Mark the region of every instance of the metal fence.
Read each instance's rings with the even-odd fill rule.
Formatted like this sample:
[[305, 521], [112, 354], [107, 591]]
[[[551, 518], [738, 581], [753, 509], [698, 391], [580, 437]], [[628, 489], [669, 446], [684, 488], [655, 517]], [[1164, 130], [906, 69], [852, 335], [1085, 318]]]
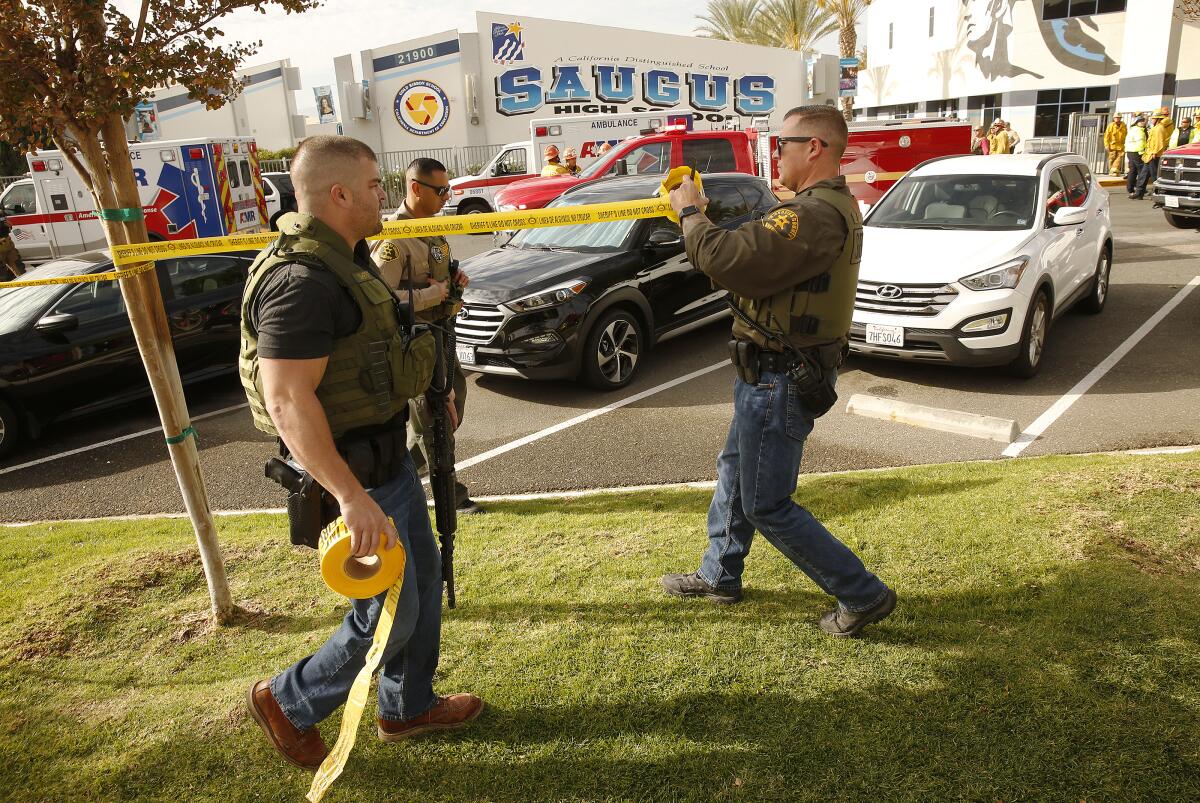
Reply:
[[267, 173], [272, 172], [290, 172], [291, 159], [284, 158], [282, 159], [272, 159], [260, 160], [259, 165], [261, 172]]
[[3, 192], [8, 186], [17, 181], [29, 177], [25, 175], [21, 175], [19, 176], [4, 176], [0, 177], [0, 192]]

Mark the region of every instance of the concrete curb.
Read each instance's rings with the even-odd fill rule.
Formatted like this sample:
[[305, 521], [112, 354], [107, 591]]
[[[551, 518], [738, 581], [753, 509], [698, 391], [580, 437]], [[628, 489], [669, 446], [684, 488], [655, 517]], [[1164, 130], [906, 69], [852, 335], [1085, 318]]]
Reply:
[[[600, 488], [522, 494], [475, 497], [475, 501], [480, 503], [518, 501], [563, 500], [602, 495], [616, 495], [640, 492], [684, 490], [712, 490], [716, 485], [715, 481], [694, 482]], [[16, 529], [39, 525], [188, 518], [186, 513], [173, 512], [156, 514], [134, 514], [92, 518], [17, 522], [0, 522], [0, 528]], [[872, 474], [899, 470], [929, 468], [939, 466], [963, 466], [998, 463], [1011, 463], [1014, 459], [1004, 458], [989, 459], [941, 463], [904, 465], [826, 472], [801, 473], [801, 477], [814, 478], [860, 474]], [[1017, 460], [1037, 460], [1049, 457], [1078, 458], [1101, 456], [1155, 456], [1188, 454], [1200, 452], [1200, 445], [1182, 445], [1172, 447], [1024, 457]], [[285, 508], [262, 508], [256, 509], [213, 511], [213, 515], [223, 517], [262, 514], [286, 514]]]
[[863, 394], [855, 394], [850, 398], [846, 409], [847, 413], [880, 420], [886, 420], [1008, 444], [1013, 442], [1021, 433], [1017, 421], [915, 404]]

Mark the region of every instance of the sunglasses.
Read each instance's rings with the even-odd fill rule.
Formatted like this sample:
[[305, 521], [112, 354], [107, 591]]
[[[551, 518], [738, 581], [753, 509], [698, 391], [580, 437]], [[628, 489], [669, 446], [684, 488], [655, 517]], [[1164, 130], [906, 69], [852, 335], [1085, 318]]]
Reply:
[[440, 196], [445, 196], [450, 194], [451, 188], [449, 185], [441, 186], [431, 184], [417, 179], [413, 179], [414, 182], [418, 184], [431, 189]]
[[820, 138], [813, 136], [798, 136], [784, 137], [782, 136], [777, 138], [776, 142], [775, 151], [776, 156], [780, 154], [784, 143], [790, 142], [802, 143], [814, 140], [820, 142], [822, 146], [828, 148], [830, 143]]

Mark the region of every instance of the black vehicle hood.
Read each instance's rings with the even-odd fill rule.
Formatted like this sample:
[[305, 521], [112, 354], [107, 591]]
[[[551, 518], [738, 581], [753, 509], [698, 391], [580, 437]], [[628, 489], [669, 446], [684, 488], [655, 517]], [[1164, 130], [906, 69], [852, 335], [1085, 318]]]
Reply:
[[499, 304], [525, 296], [581, 276], [590, 277], [607, 263], [627, 256], [627, 252], [586, 253], [574, 251], [543, 251], [531, 249], [497, 248], [464, 260], [459, 267], [470, 277], [470, 284], [464, 294], [464, 301], [487, 304]]

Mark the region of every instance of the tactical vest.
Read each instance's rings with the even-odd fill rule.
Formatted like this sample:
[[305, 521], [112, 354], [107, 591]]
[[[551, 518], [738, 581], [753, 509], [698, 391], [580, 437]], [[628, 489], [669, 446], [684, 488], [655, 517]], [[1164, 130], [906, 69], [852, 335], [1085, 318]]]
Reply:
[[[779, 336], [796, 348], [803, 348], [845, 340], [849, 332], [857, 286], [863, 239], [862, 215], [853, 196], [828, 188], [814, 187], [799, 194], [816, 198], [833, 206], [844, 218], [847, 228], [846, 240], [841, 254], [828, 271], [789, 289], [760, 300], [738, 297], [735, 301], [744, 313], [765, 329]], [[754, 340], [760, 347], [771, 348], [763, 337], [735, 317], [734, 332], [740, 338]]]
[[260, 254], [251, 267], [243, 296], [239, 372], [256, 428], [269, 434], [279, 436], [264, 401], [257, 349], [257, 336], [248, 323], [252, 301], [266, 277], [280, 265], [299, 263], [314, 269], [329, 270], [348, 291], [361, 311], [362, 322], [355, 333], [335, 340], [328, 364], [316, 392], [335, 439], [354, 429], [383, 425], [405, 410], [409, 400], [424, 392], [431, 380], [436, 358], [436, 343], [430, 331], [415, 333], [401, 324], [395, 299], [381, 278], [355, 263], [342, 247], [334, 246], [340, 237], [310, 215], [289, 213], [279, 219], [280, 237]]

